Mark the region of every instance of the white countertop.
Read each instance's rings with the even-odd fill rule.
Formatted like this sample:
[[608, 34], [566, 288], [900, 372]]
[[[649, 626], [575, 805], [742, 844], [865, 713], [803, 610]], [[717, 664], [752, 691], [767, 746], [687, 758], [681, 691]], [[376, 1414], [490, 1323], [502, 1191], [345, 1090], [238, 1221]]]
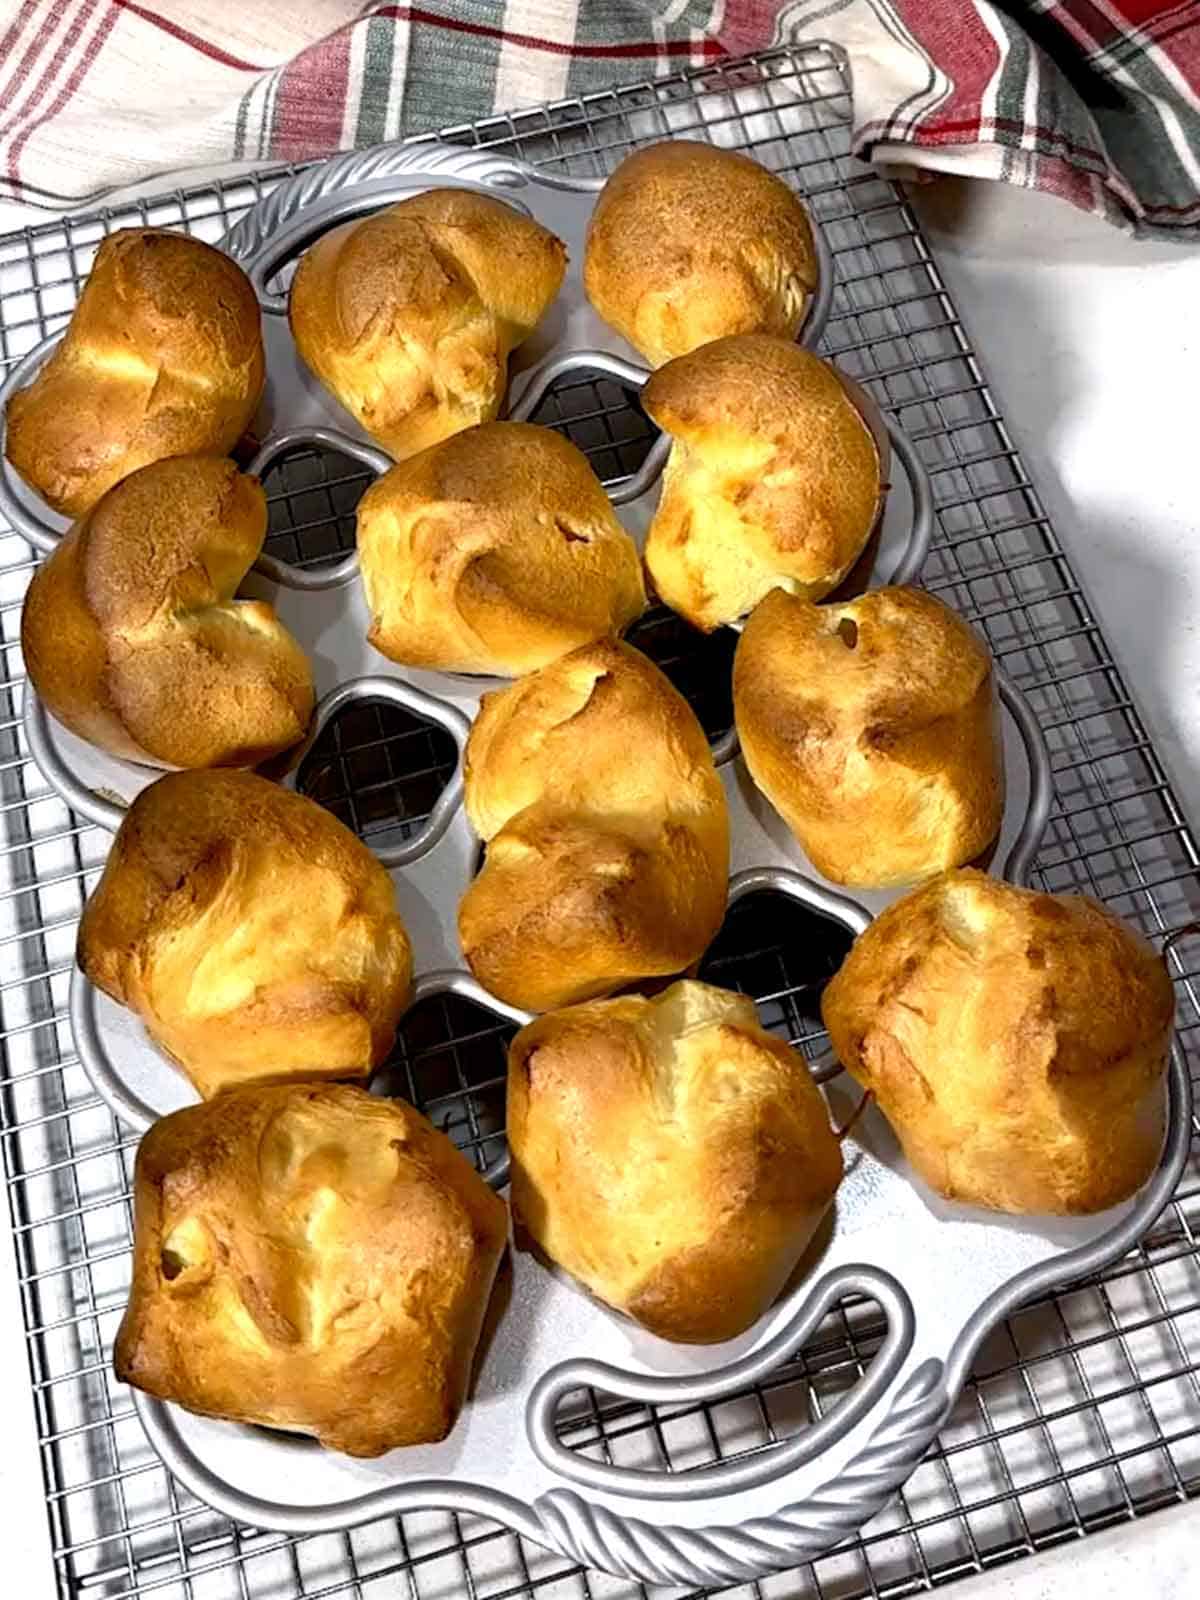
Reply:
[[[916, 192], [916, 204], [970, 338], [1051, 519], [1085, 586], [1187, 810], [1200, 821], [1200, 520], [1198, 407], [1193, 387], [1200, 354], [1200, 249], [1135, 243], [1101, 223], [1036, 194], [943, 179]], [[1194, 1594], [1199, 1504], [1181, 1507], [970, 1579], [952, 1589], [966, 1600], [1039, 1600], [1086, 1593], [1089, 1600], [1181, 1600]], [[6, 1591], [33, 1600], [53, 1594], [37, 1470], [32, 1453], [16, 1447], [22, 1429], [31, 1434], [27, 1367], [6, 1240], [0, 1250], [0, 1412], [7, 1424], [0, 1464], [0, 1524], [5, 1530]], [[43, 214], [0, 204], [0, 232], [39, 219]]]

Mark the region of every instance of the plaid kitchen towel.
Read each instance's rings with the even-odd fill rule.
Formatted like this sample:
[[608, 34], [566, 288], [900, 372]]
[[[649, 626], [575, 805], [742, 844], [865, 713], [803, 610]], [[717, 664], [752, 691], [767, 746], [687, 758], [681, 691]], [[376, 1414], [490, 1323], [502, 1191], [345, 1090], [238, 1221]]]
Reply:
[[844, 50], [852, 74], [855, 150], [886, 165], [998, 178], [1051, 191], [1125, 226], [1180, 239], [1200, 229], [1200, 3], [1163, 0], [430, 0], [418, 5], [306, 0], [0, 0], [0, 196], [51, 206], [80, 203], [157, 172], [238, 159], [299, 160], [544, 101], [577, 96], [775, 44], [824, 38]]

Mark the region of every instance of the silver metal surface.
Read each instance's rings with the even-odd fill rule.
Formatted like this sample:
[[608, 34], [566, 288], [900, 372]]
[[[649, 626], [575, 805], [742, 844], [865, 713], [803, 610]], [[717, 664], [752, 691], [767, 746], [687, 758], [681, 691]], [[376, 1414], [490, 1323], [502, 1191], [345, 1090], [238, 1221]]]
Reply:
[[[1060, 1237], [994, 1218], [962, 1231], [957, 1209], [936, 1208], [925, 1245], [896, 1280], [865, 1254], [866, 1238], [847, 1239], [843, 1216], [863, 1216], [869, 1237], [895, 1224], [896, 1198], [861, 1132], [818, 1265], [835, 1269], [804, 1281], [722, 1362], [720, 1354], [700, 1358], [656, 1341], [633, 1341], [604, 1307], [518, 1253], [513, 1265], [513, 1298], [537, 1318], [503, 1317], [480, 1367], [470, 1410], [443, 1445], [396, 1452], [373, 1473], [388, 1486], [362, 1495], [360, 1468], [324, 1454], [312, 1463], [316, 1495], [293, 1498], [294, 1476], [282, 1470], [294, 1444], [264, 1430], [243, 1430], [251, 1450], [229, 1445], [230, 1429], [199, 1429], [173, 1408], [138, 1399], [139, 1411], [163, 1457], [193, 1494], [234, 1515], [282, 1528], [317, 1503], [347, 1527], [416, 1494], [431, 1506], [483, 1509], [504, 1521], [514, 1493], [529, 1509], [528, 1534], [566, 1554], [580, 1554], [580, 1525], [587, 1524], [589, 1557], [603, 1569], [649, 1581], [708, 1582], [792, 1565], [795, 1555], [785, 1521], [770, 1522], [782, 1501], [807, 1516], [815, 1496], [841, 1492], [851, 1510], [857, 1483], [862, 1521], [901, 1475], [876, 1471], [860, 1482], [856, 1454], [843, 1459], [844, 1485], [832, 1459], [854, 1434], [875, 1434], [911, 1384], [914, 1343], [927, 1370], [949, 1368], [985, 1304], [1009, 1291], [1014, 1277], [1055, 1258], [1063, 1280], [1106, 1263], [1131, 1207], [1081, 1223]], [[557, 1440], [557, 1402], [588, 1383], [622, 1399], [714, 1403], [764, 1377], [810, 1335], [835, 1302], [852, 1294], [875, 1302], [887, 1320], [888, 1332], [863, 1379], [818, 1421], [765, 1451], [680, 1474], [588, 1461]], [[293, 752], [286, 781], [294, 781], [335, 718], [355, 702], [390, 703], [449, 732], [462, 756], [469, 724], [450, 696], [477, 702], [480, 679], [424, 672], [430, 693], [398, 674], [365, 676], [362, 605], [349, 555], [334, 565], [335, 581], [315, 586], [311, 573], [276, 561], [277, 599], [297, 597], [291, 629], [333, 684], [319, 700], [310, 736]], [[412, 836], [374, 847], [391, 869], [420, 977], [456, 959], [456, 909], [478, 860], [457, 768]], [[253, 210], [224, 243], [241, 254], [269, 317], [285, 308], [266, 288], [323, 230], [430, 183], [411, 150], [402, 150], [404, 175], [359, 182], [360, 169], [377, 167], [376, 153], [337, 159], [340, 186], [312, 198], [314, 173], [286, 182], [263, 207], [280, 232], [256, 228]], [[181, 1075], [128, 1016], [75, 975], [70, 1016], [79, 1060], [110, 1109], [139, 1126], [194, 1096]], [[838, 891], [823, 881], [730, 753], [722, 768], [730, 807], [732, 861], [743, 872], [772, 875], [771, 887], [815, 911], [807, 890]], [[258, 422], [261, 469], [298, 446], [332, 448], [375, 471], [382, 464], [376, 449], [337, 429], [336, 406], [310, 385], [300, 391], [296, 417], [279, 376], [299, 366], [293, 351], [276, 365]], [[1034, 848], [1050, 806], [1047, 754], [1028, 711], [1005, 684], [1006, 822], [993, 857], [1003, 873], [1015, 838]], [[94, 821], [118, 812], [70, 768], [86, 748], [76, 739], [66, 751], [27, 685], [27, 731], [45, 777]], [[530, 213], [580, 247], [595, 190], [540, 186], [531, 171], [506, 161], [498, 171], [507, 196], [519, 192]], [[867, 582], [899, 567], [914, 577], [928, 544], [930, 509], [913, 451], [904, 451], [912, 503], [899, 559], [882, 534]], [[544, 365], [562, 376], [603, 369], [607, 354], [591, 350], [581, 362], [553, 343], [527, 375], [526, 397], [545, 398]], [[689, 1530], [726, 1540], [750, 1520], [759, 1524], [764, 1547], [719, 1567]], [[844, 385], [876, 439], [886, 484], [890, 466], [889, 429], [869, 393], [849, 378]], [[1142, 1232], [1153, 1222], [1179, 1176], [1167, 1167], [1132, 1207]], [[438, 183], [479, 165], [473, 153], [434, 147], [425, 152]], [[651, 1502], [665, 1498], [686, 1520], [646, 1541], [636, 1531]], [[576, 331], [588, 312], [578, 282], [565, 286], [565, 327]], [[1190, 1111], [1186, 1076], [1172, 1087], [1173, 1121], [1186, 1127]], [[152, 774], [130, 762], [113, 762], [124, 769], [118, 792], [130, 793]], [[849, 897], [868, 915], [898, 898], [890, 890]], [[503, 1182], [507, 1163], [497, 1157], [488, 1175]], [[290, 334], [280, 325], [272, 331], [276, 351]], [[912, 1244], [917, 1228], [906, 1215], [902, 1224]]]
[[[553, 1486], [532, 1502], [499, 1483], [508, 1535], [459, 1484], [453, 1513], [418, 1510], [429, 1490], [356, 1480], [376, 1520], [342, 1535], [346, 1507], [311, 1477], [319, 1451], [293, 1440], [263, 1490], [314, 1499], [272, 1533], [253, 1493], [238, 1496], [239, 1524], [205, 1508], [163, 1471], [107, 1363], [128, 1276], [128, 1178], [134, 1139], [95, 1094], [72, 1049], [66, 1018], [75, 917], [107, 849], [107, 834], [68, 812], [29, 762], [20, 723], [19, 602], [32, 562], [18, 538], [0, 539], [8, 704], [0, 792], [6, 834], [0, 939], [5, 1056], [0, 1126], [61, 1592], [289, 1600], [296, 1596], [634, 1596], [642, 1587], [581, 1570], [573, 1560], [723, 1583], [793, 1560], [812, 1564], [738, 1595], [863, 1596], [921, 1588], [1189, 1494], [1200, 1484], [1200, 1388], [1187, 1342], [1200, 1310], [1196, 1169], [1190, 1165], [1151, 1236], [1136, 1206], [1109, 1246], [1134, 1251], [1099, 1279], [1055, 1292], [1068, 1238], [1012, 1243], [1048, 1256], [1015, 1276], [973, 1329], [952, 1334], [956, 1286], [948, 1270], [942, 1336], [957, 1353], [944, 1371], [914, 1343], [892, 1409], [851, 1429], [827, 1458], [828, 1481], [802, 1467], [801, 1499], [763, 1522], [733, 1496], [600, 1507], [595, 1490]], [[563, 177], [597, 179], [636, 141], [677, 133], [746, 148], [802, 188], [835, 257], [838, 277], [823, 345], [903, 429], [933, 480], [937, 529], [921, 579], [984, 631], [1049, 747], [1055, 785], [1031, 879], [1041, 887], [1094, 892], [1153, 936], [1196, 917], [1196, 853], [1140, 724], [993, 407], [949, 302], [900, 196], [849, 156], [847, 88], [839, 59], [814, 46], [507, 118], [455, 136], [534, 159]], [[754, 1457], [810, 1428], [869, 1377], [889, 1323], [874, 1298], [841, 1297], [789, 1360], [736, 1392], [666, 1402], [586, 1388], [558, 1423], [558, 1445], [604, 1465], [677, 1474]], [[332, 721], [297, 781], [378, 845], [418, 833], [455, 764], [455, 741], [391, 708], [357, 704]], [[492, 1172], [502, 1157], [502, 1042], [511, 1025], [471, 1003], [429, 952], [430, 990], [403, 1022], [391, 1079]], [[248, 184], [178, 194], [98, 222], [55, 223], [0, 242], [0, 360], [9, 366], [66, 319], [97, 239], [112, 225], [181, 223], [215, 240], [263, 188]], [[753, 992], [765, 1021], [814, 1056], [821, 1050], [815, 996], [839, 953], [837, 916], [810, 917], [792, 897], [740, 892], [702, 975]], [[267, 554], [307, 573], [351, 548], [353, 499], [370, 476], [357, 462], [301, 448], [266, 473], [273, 518]], [[545, 394], [535, 420], [561, 426], [584, 448], [618, 504], [653, 439], [618, 377], [569, 373]], [[538, 1361], [606, 1360], [635, 1386], [659, 1376], [703, 1385], [715, 1366], [758, 1350], [708, 1352], [692, 1371], [665, 1373], [636, 1331], [605, 1314], [606, 1347], [552, 1309], [591, 1303], [542, 1269], [514, 1288], [502, 1326], [539, 1328], [544, 1313], [564, 1339]], [[975, 1218], [931, 1218], [868, 1127], [845, 1202], [868, 1171], [914, 1206], [854, 1254], [900, 1280], [949, 1232], [972, 1236]], [[727, 640], [700, 640], [662, 614], [635, 634], [687, 691], [715, 741], [726, 731]], [[1171, 957], [1182, 984], [1177, 1082], [1195, 1048], [1194, 943]], [[209, 1469], [190, 1434], [155, 1439], [188, 1477]], [[279, 587], [280, 606], [332, 605], [338, 586], [308, 595]], [[1177, 1117], [1162, 1184], [1186, 1153], [1187, 1123]], [[753, 1338], [764, 1341], [800, 1306], [794, 1295]], [[237, 1457], [243, 1431], [181, 1419], [214, 1430]], [[470, 1414], [486, 1430], [494, 1396], [483, 1393]], [[866, 1234], [847, 1208], [834, 1238]], [[523, 1431], [514, 1444], [554, 1483]], [[773, 869], [733, 879], [762, 891]], [[240, 1458], [221, 1461], [223, 1479], [237, 1486]], [[930, 1427], [943, 1422], [941, 1441], [922, 1459]], [[874, 1520], [831, 1552], [877, 1502]], [[807, 1287], [838, 1267], [826, 1256]], [[546, 1555], [533, 1536], [572, 1554]]]
[[[832, 1226], [796, 1287], [751, 1333], [718, 1351], [679, 1349], [648, 1337], [522, 1251], [513, 1258], [511, 1299], [480, 1364], [470, 1408], [444, 1445], [402, 1451], [370, 1466], [311, 1451], [298, 1470], [295, 1441], [271, 1433], [212, 1424], [139, 1396], [135, 1402], [155, 1446], [190, 1491], [228, 1514], [270, 1527], [349, 1527], [374, 1515], [416, 1504], [488, 1511], [506, 1521], [517, 1496], [526, 1535], [575, 1556], [585, 1548], [592, 1563], [645, 1580], [702, 1583], [790, 1566], [796, 1557], [793, 1530], [777, 1515], [782, 1501], [804, 1525], [803, 1550], [812, 1553], [812, 1513], [832, 1495], [864, 1518], [909, 1469], [910, 1456], [863, 1474], [860, 1451], [907, 1401], [915, 1373], [952, 1370], [961, 1344], [980, 1337], [1023, 1275], [1048, 1266], [1063, 1280], [1106, 1263], [1132, 1226], [1144, 1232], [1174, 1190], [1191, 1120], [1187, 1074], [1177, 1068], [1171, 1083], [1171, 1139], [1158, 1174], [1133, 1204], [1067, 1225], [996, 1217], [942, 1204], [915, 1182], [878, 1113], [869, 1113], [854, 1139]], [[624, 1401], [714, 1405], [775, 1369], [822, 1320], [835, 1301], [852, 1294], [877, 1305], [888, 1330], [863, 1378], [819, 1420], [769, 1449], [681, 1474], [588, 1460], [557, 1437], [557, 1409], [563, 1397], [589, 1386]], [[431, 989], [470, 992], [482, 1012], [495, 1003], [464, 970], [444, 969], [455, 958], [454, 913], [478, 856], [456, 777], [449, 780], [428, 822], [392, 856], [398, 901], [412, 937], [422, 999]], [[722, 767], [731, 816], [734, 903], [763, 891], [782, 895], [856, 934], [897, 892], [851, 895], [822, 880], [752, 784], [740, 760]], [[112, 1111], [140, 1128], [196, 1096], [184, 1077], [154, 1048], [130, 1013], [98, 994], [77, 971], [72, 978], [71, 1019], [80, 1063]], [[1005, 823], [994, 854], [996, 871], [1020, 879], [1046, 823], [1050, 802], [1048, 760], [1035, 721], [1010, 684], [1001, 682], [1008, 788]], [[321, 702], [311, 749], [335, 712], [358, 700], [394, 699], [439, 721], [448, 709], [400, 682], [376, 679], [348, 683]], [[927, 1434], [905, 1433], [907, 1452], [924, 1450], [954, 1397], [943, 1382], [938, 1407], [923, 1406]], [[677, 1521], [643, 1535], [649, 1502], [665, 1499]], [[453, 711], [447, 720], [461, 755], [467, 724]], [[508, 1164], [497, 1156], [486, 1173], [503, 1183]], [[752, 1545], [744, 1542], [738, 1523], [755, 1523]], [[525, 1020], [505, 1006], [504, 1020]]]

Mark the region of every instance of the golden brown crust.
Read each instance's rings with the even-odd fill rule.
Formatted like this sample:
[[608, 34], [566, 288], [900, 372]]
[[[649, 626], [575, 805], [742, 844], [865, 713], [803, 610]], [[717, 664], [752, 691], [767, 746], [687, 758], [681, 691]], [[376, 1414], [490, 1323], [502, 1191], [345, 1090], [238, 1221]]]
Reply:
[[301, 259], [290, 290], [289, 319], [295, 343], [306, 364], [366, 430], [398, 460], [498, 414], [506, 387], [508, 354], [531, 333], [560, 289], [566, 266], [566, 249], [556, 236], [500, 200], [465, 190], [435, 189], [329, 231]]
[[580, 1005], [544, 1016], [520, 1031], [509, 1049], [507, 1127], [512, 1159], [512, 1213], [546, 1254], [600, 1297], [665, 1339], [716, 1343], [744, 1332], [771, 1304], [804, 1253], [840, 1182], [843, 1161], [822, 1097], [799, 1054], [760, 1028], [752, 1000], [704, 984], [681, 981], [653, 999], [629, 996]]
[[370, 488], [358, 506], [358, 551], [371, 625], [369, 641], [392, 660], [421, 667], [514, 676], [537, 669], [579, 645], [621, 631], [643, 612], [645, 597], [639, 556], [581, 451], [553, 430], [516, 422], [493, 422], [466, 430], [393, 468]]
[[209, 1096], [230, 1085], [276, 1078], [365, 1078], [387, 1055], [411, 985], [411, 950], [387, 872], [351, 832], [316, 803], [249, 773], [214, 770], [167, 774], [136, 797], [119, 829], [99, 884], [85, 907], [79, 930], [78, 961], [92, 983], [139, 1015], [153, 1039], [181, 1065], [202, 1095]]
[[700, 956], [720, 926], [725, 906], [728, 865], [728, 820], [724, 794], [706, 739], [690, 708], [659, 670], [640, 653], [616, 640], [604, 640], [580, 648], [505, 690], [484, 696], [467, 747], [464, 766], [466, 806], [474, 828], [489, 845], [484, 865], [461, 901], [458, 931], [474, 975], [492, 992], [513, 1005], [537, 1011], [602, 994], [637, 979], [679, 972]]
[[783, 817], [820, 873], [840, 883], [871, 888], [912, 882], [979, 857], [1000, 830], [1004, 793], [1001, 735], [990, 654], [970, 628], [943, 604], [921, 590], [895, 587], [871, 591], [853, 601], [817, 606], [775, 590], [760, 603], [748, 621], [736, 652], [733, 678], [735, 718], [743, 753], [754, 781]]
[[734, 152], [691, 141], [675, 140], [652, 145], [628, 156], [607, 181], [594, 208], [588, 232], [583, 275], [586, 293], [598, 313], [655, 366], [726, 335], [763, 332], [794, 338], [817, 284], [817, 263], [811, 225], [803, 205], [787, 185], [753, 160]]
[[114, 1349], [117, 1378], [200, 1414], [309, 1432], [330, 1448], [366, 1458], [403, 1445], [436, 1442], [450, 1431], [466, 1396], [475, 1349], [507, 1233], [506, 1208], [447, 1139], [405, 1102], [379, 1099], [351, 1087], [307, 1085], [238, 1088], [155, 1122], [139, 1145], [134, 1178], [135, 1228], [132, 1289]]
[[645, 550], [647, 569], [662, 600], [705, 631], [745, 615], [774, 587], [814, 600], [829, 594], [849, 572], [869, 540], [882, 504], [883, 482], [878, 446], [839, 373], [821, 359], [787, 341], [762, 335], [723, 339], [670, 362], [651, 377], [641, 396], [646, 411], [675, 440]]
[[919, 1176], [947, 1198], [1016, 1213], [1078, 1214], [1100, 1211], [1128, 1197], [1148, 1179], [1160, 1156], [1165, 1114], [1164, 1076], [1174, 1013], [1174, 994], [1164, 964], [1142, 938], [1097, 903], [1082, 896], [1054, 896], [1022, 890], [970, 869], [944, 874], [891, 906], [861, 935], [823, 997], [823, 1017], [840, 1060], [860, 1084], [873, 1092]]
[[54, 509], [73, 517], [83, 516], [117, 482], [150, 462], [181, 454], [230, 452], [254, 415], [264, 383], [264, 357], [258, 301], [242, 268], [218, 250], [189, 236], [156, 229], [127, 229], [113, 234], [100, 245], [91, 271], [62, 342], [29, 387], [13, 395], [7, 404], [7, 456], [19, 473]]
[[236, 589], [261, 551], [267, 525], [266, 501], [257, 480], [241, 475], [231, 461], [217, 457], [178, 457], [144, 466], [110, 490], [69, 532], [33, 576], [22, 613], [22, 645], [28, 675], [48, 709], [70, 730], [106, 751], [150, 764], [183, 767], [256, 764], [300, 741], [314, 707], [311, 673], [303, 652], [266, 602], [235, 600]]

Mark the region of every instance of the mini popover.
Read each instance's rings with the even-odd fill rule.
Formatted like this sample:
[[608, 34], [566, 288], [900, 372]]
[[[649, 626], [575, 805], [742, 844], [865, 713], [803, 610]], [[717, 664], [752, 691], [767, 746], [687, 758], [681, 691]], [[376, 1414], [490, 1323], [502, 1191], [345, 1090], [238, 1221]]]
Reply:
[[18, 473], [52, 508], [75, 519], [87, 513], [113, 485], [139, 468], [165, 457], [194, 453], [229, 454], [251, 421], [261, 396], [265, 373], [260, 311], [255, 293], [242, 269], [219, 250], [187, 235], [151, 228], [120, 230], [102, 242], [64, 337], [29, 386], [13, 395], [7, 405], [6, 455]]
[[650, 145], [627, 156], [608, 179], [593, 210], [587, 237], [584, 266], [584, 288], [597, 313], [655, 366], [726, 335], [763, 332], [794, 339], [817, 287], [818, 269], [811, 224], [802, 202], [783, 181], [746, 156], [696, 141], [672, 140]]
[[852, 391], [833, 366], [794, 344], [762, 334], [722, 339], [668, 363], [651, 377], [641, 396], [646, 411], [674, 439], [644, 551], [648, 572], [662, 600], [705, 632], [743, 617], [772, 589], [779, 588], [812, 600], [830, 594], [854, 567], [876, 527], [882, 507], [887, 463], [871, 430]]
[[734, 657], [734, 717], [749, 774], [790, 828], [819, 872], [838, 883], [867, 889], [907, 884], [977, 859], [995, 839], [1003, 817], [1004, 786], [1001, 732], [991, 656], [984, 643], [954, 612], [932, 596], [916, 588], [892, 587], [870, 591], [855, 600], [818, 606], [776, 589], [761, 602], [748, 620]]
[[843, 1159], [822, 1097], [799, 1054], [760, 1027], [752, 1000], [699, 982], [682, 981], [653, 998], [631, 995], [577, 1005], [539, 1018], [518, 1033], [509, 1049], [508, 1120], [514, 1217], [546, 1255], [602, 1299], [666, 1340], [708, 1343], [731, 1339], [751, 1326], [774, 1301], [806, 1249], [840, 1183]]
[[465, 430], [392, 468], [369, 489], [358, 506], [358, 552], [371, 624], [369, 641], [393, 661], [420, 667], [514, 676], [537, 669], [577, 646], [621, 631], [644, 611], [645, 597], [640, 557], [582, 452], [554, 430], [518, 422], [491, 422]]
[[152, 1039], [174, 1059], [205, 1098], [237, 1084], [277, 1078], [366, 1078], [388, 1053], [411, 986], [412, 952], [387, 871], [351, 831], [314, 802], [247, 772], [208, 770], [168, 774], [138, 794], [120, 825], [98, 885], [84, 908], [78, 939], [78, 964], [98, 988], [139, 1015]]
[[726, 900], [729, 848], [728, 808], [707, 741], [693, 711], [656, 666], [630, 646], [608, 638], [579, 648], [509, 687], [484, 696], [464, 754], [465, 802], [469, 818], [487, 847], [484, 863], [460, 903], [458, 933], [472, 972], [491, 993], [512, 1005], [537, 1012], [608, 993], [635, 980], [678, 973], [700, 957], [721, 924]]
[[289, 320], [296, 347], [309, 368], [372, 437], [399, 461], [469, 426], [496, 418], [506, 392], [508, 356], [534, 329], [559, 291], [566, 268], [566, 247], [554, 234], [501, 200], [465, 189], [432, 189], [369, 216], [341, 224], [322, 236], [301, 258], [290, 289]]
[[1142, 937], [1089, 897], [1035, 893], [968, 869], [945, 873], [887, 908], [860, 936], [824, 993], [822, 1011], [834, 1049], [846, 1070], [877, 1099], [913, 1168], [940, 1196], [1005, 1212], [1067, 1214], [1095, 1213], [1128, 1198], [1149, 1178], [1158, 1161], [1164, 1136], [1165, 1076], [1174, 1012], [1174, 993], [1164, 963]]
[[329, 1448], [362, 1458], [446, 1437], [464, 1404], [483, 1320], [507, 1236], [507, 1210], [462, 1154], [412, 1106], [339, 1085], [269, 1085], [238, 1088], [158, 1120], [142, 1138], [135, 1163], [133, 1271], [130, 1298], [115, 1344], [115, 1375], [125, 1383], [204, 1415], [311, 1433]]
[[73, 733], [112, 754], [154, 765], [177, 767], [256, 764], [298, 742], [305, 734], [313, 708], [313, 684], [308, 659], [267, 602], [235, 599], [238, 586], [262, 550], [268, 513], [261, 485], [224, 457], [181, 456], [152, 463], [119, 482], [70, 530], [32, 577], [22, 612], [21, 639], [28, 676], [48, 709]]

